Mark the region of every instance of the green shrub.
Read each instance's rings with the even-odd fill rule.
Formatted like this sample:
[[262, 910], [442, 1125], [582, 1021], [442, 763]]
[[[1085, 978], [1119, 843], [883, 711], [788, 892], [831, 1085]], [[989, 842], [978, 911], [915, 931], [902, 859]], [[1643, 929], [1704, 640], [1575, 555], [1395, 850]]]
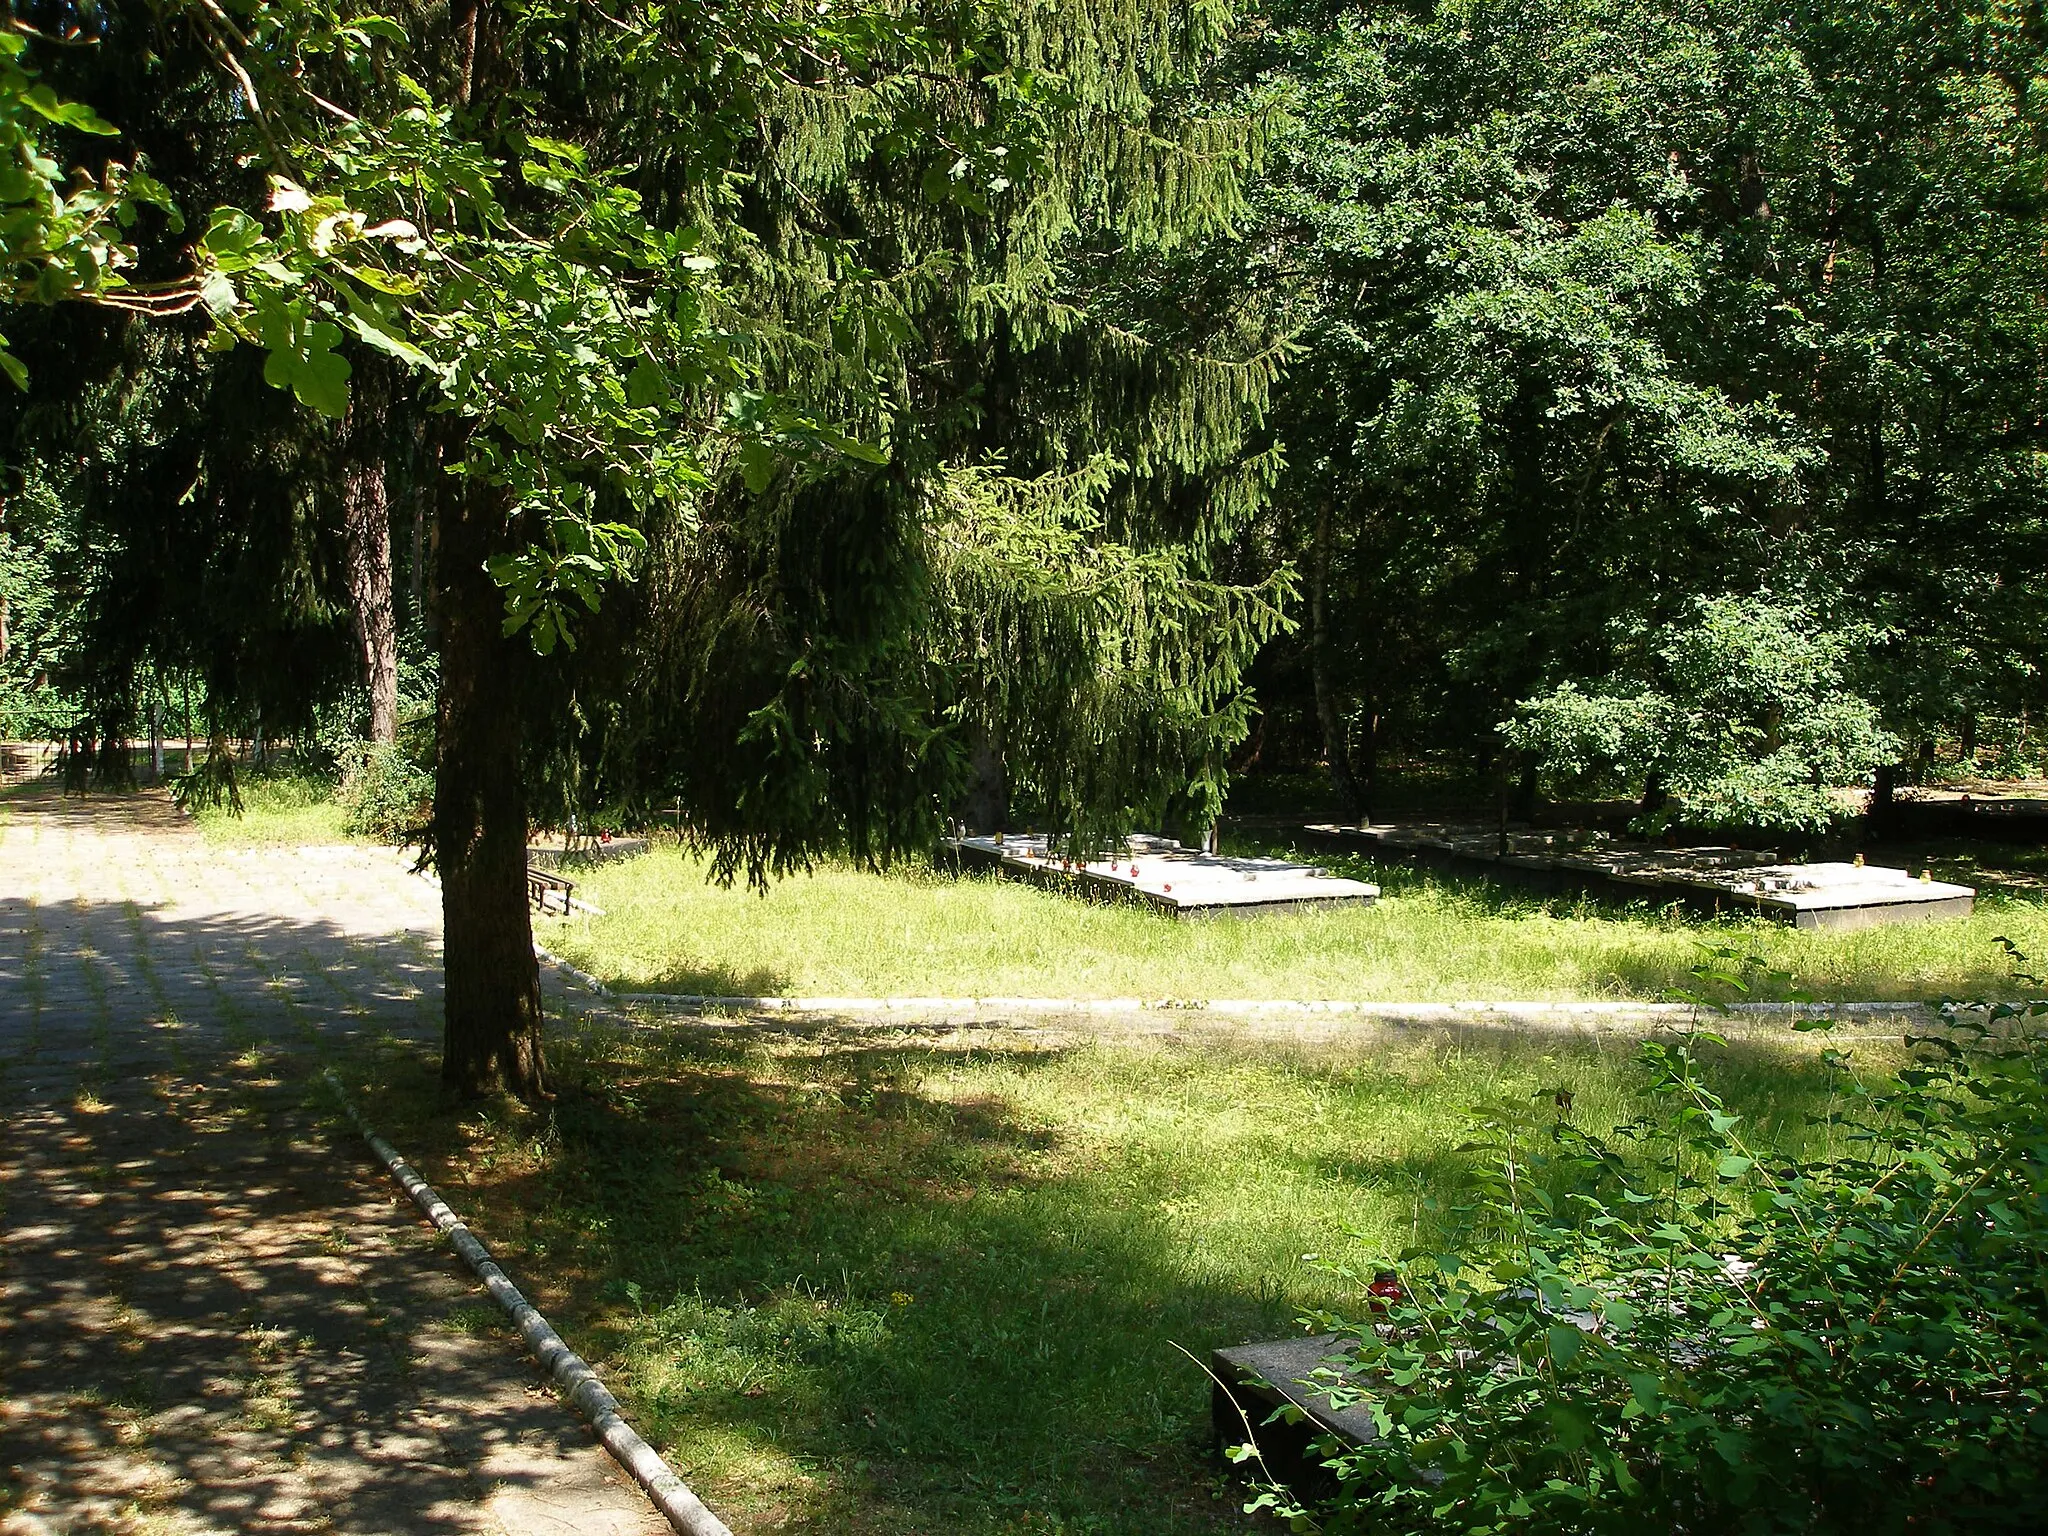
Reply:
[[419, 842], [430, 820], [434, 787], [433, 776], [401, 743], [360, 743], [346, 752], [344, 774], [337, 798], [343, 809], [343, 826], [351, 835], [371, 837], [395, 844]]
[[1518, 704], [1516, 718], [1499, 727], [1510, 746], [1530, 754], [1554, 777], [1588, 786], [1620, 778], [1642, 782], [1651, 801], [1640, 829], [1655, 834], [1674, 820], [1700, 826], [1811, 833], [1828, 831], [1852, 814], [1834, 787], [1869, 785], [1877, 765], [1895, 760], [1901, 743], [1881, 728], [1877, 707], [1850, 687], [1851, 663], [1861, 631], [1793, 602], [1730, 596], [1698, 599], [1682, 619], [1650, 632], [1616, 634], [1630, 661], [1587, 690], [1570, 681]]
[[[1953, 1011], [1944, 1035], [1913, 1039], [1915, 1063], [1874, 1085], [1860, 1082], [1839, 1049], [1826, 1052], [1840, 1086], [1822, 1126], [1834, 1151], [1809, 1159], [1769, 1154], [1746, 1143], [1741, 1122], [1701, 1080], [1694, 1052], [1709, 1034], [1644, 1045], [1640, 1058], [1663, 1112], [1604, 1139], [1574, 1124], [1565, 1089], [1485, 1111], [1482, 1167], [1458, 1207], [1459, 1251], [1403, 1254], [1399, 1297], [1364, 1321], [1320, 1316], [1313, 1325], [1358, 1336], [1360, 1375], [1336, 1397], [1369, 1404], [1381, 1437], [1361, 1447], [1328, 1446], [1341, 1495], [1316, 1523], [1323, 1529], [1492, 1533], [2037, 1531], [2048, 1479], [2048, 1052], [2023, 1029], [2048, 1003]], [[1275, 1489], [1258, 1501], [1308, 1520], [1311, 1513]]]

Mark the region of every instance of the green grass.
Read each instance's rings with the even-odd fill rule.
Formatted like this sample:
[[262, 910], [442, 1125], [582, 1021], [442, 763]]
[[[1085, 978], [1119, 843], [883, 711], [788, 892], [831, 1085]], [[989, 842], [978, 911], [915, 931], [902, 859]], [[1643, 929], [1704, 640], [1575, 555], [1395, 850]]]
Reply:
[[1135, 907], [1090, 903], [988, 876], [956, 877], [921, 868], [881, 876], [841, 866], [778, 882], [765, 895], [707, 885], [703, 861], [670, 846], [633, 860], [583, 869], [581, 892], [607, 915], [540, 922], [541, 940], [572, 963], [623, 989], [732, 995], [1138, 996], [1196, 998], [1339, 998], [1373, 1000], [1654, 998], [1685, 982], [1703, 941], [1732, 944], [1765, 957], [1817, 998], [1891, 1001], [2002, 992], [2007, 969], [1992, 939], [2007, 934], [2032, 954], [2048, 954], [2048, 908], [2033, 897], [1986, 896], [1973, 918], [1839, 933], [1799, 931], [1756, 917], [1703, 923], [1646, 907], [1515, 899], [1479, 883], [1419, 876], [1400, 867], [1345, 867], [1383, 885], [1383, 899], [1371, 908], [1180, 922]]
[[244, 770], [238, 780], [243, 813], [237, 818], [225, 805], [192, 807], [192, 818], [209, 842], [225, 845], [322, 845], [354, 841], [343, 828], [341, 808], [333, 801], [334, 778], [284, 765], [258, 772]]
[[[502, 1105], [458, 1123], [437, 1111], [431, 1061], [395, 1057], [362, 1086], [366, 1103], [625, 1400], [636, 1424], [739, 1532], [1169, 1536], [1256, 1529], [1206, 1448], [1209, 1383], [1183, 1353], [1293, 1332], [1304, 1309], [1353, 1305], [1355, 1289], [1330, 1266], [1364, 1267], [1433, 1232], [1426, 1202], [1455, 1190], [1469, 1105], [1572, 1087], [1577, 1120], [1603, 1129], [1646, 1110], [1630, 1045], [1616, 1039], [1358, 1030], [1340, 1050], [1231, 1041], [843, 1031], [806, 1036], [682, 1027], [573, 1034], [552, 1046], [558, 1099], [543, 1113]], [[1710, 1074], [1761, 1143], [1800, 1144], [1831, 1087], [1812, 1040], [1785, 1034], [1711, 1051]]]

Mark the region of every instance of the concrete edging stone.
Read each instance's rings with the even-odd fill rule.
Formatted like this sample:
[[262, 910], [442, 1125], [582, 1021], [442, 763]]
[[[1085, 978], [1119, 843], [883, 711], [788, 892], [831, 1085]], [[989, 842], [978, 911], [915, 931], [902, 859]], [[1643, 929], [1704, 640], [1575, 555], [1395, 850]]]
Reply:
[[[806, 1014], [845, 1013], [872, 1014], [999, 1013], [1047, 1016], [1144, 1014], [1242, 1016], [1342, 1016], [1412, 1022], [1534, 1018], [1640, 1020], [1683, 1019], [1703, 1010], [1682, 1002], [1619, 1000], [1575, 1001], [1570, 1000], [1409, 1002], [1352, 1000], [887, 996], [880, 997], [712, 995], [619, 991], [536, 945], [536, 957], [595, 995], [617, 1003], [687, 1013], [722, 1011]], [[1938, 1017], [1939, 1005], [1920, 1002], [1755, 1002], [1728, 1004], [1727, 1014], [1738, 1019], [1884, 1017], [1930, 1021]]]
[[518, 1330], [529, 1351], [589, 1423], [609, 1453], [635, 1481], [680, 1536], [734, 1536], [729, 1527], [711, 1511], [624, 1418], [617, 1401], [583, 1359], [571, 1350], [540, 1312], [530, 1304], [450, 1207], [363, 1118], [332, 1069], [323, 1073], [349, 1118], [381, 1161], [416, 1204], [450, 1241]]

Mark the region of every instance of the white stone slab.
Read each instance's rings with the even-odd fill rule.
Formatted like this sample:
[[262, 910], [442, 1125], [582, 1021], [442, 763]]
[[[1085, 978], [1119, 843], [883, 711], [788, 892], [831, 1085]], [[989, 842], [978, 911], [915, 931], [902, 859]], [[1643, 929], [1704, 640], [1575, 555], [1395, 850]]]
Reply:
[[1760, 903], [1800, 911], [1820, 909], [1942, 902], [1975, 897], [1974, 888], [1912, 876], [1907, 870], [1877, 866], [1861, 866], [1837, 861], [1801, 864], [1778, 864], [1730, 872], [1717, 877], [1696, 876], [1685, 882], [1705, 888], [1741, 892], [1755, 896]]
[[1341, 842], [1450, 855], [1457, 859], [1561, 877], [1593, 877], [1622, 886], [1702, 895], [1758, 910], [1804, 927], [1853, 927], [1969, 914], [1976, 894], [1974, 888], [1918, 877], [1903, 869], [1838, 862], [1782, 863], [1773, 854], [1724, 846], [1654, 847], [1618, 843], [1601, 834], [1513, 833], [1503, 854], [1498, 833], [1466, 824], [1410, 824], [1383, 828], [1309, 827], [1310, 833]]
[[1046, 836], [1035, 833], [949, 839], [945, 846], [964, 856], [996, 865], [1012, 875], [1048, 882], [1073, 879], [1098, 889], [1123, 893], [1176, 915], [1254, 911], [1285, 907], [1369, 904], [1378, 898], [1378, 886], [1327, 874], [1320, 869], [1271, 858], [1210, 855], [1163, 838], [1139, 835], [1127, 840], [1123, 854], [1115, 859], [1077, 862], [1060, 857]]

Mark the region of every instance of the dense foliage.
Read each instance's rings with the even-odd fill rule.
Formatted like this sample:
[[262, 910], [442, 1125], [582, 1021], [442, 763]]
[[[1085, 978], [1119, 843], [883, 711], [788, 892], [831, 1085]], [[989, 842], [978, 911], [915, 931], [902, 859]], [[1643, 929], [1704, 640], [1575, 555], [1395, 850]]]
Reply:
[[[1916, 1061], [1893, 1076], [1864, 1077], [1841, 1048], [1825, 1053], [1839, 1083], [1806, 1157], [1761, 1152], [1701, 1075], [1702, 1049], [1723, 1043], [1708, 1030], [1643, 1046], [1641, 1062], [1662, 1111], [1604, 1136], [1574, 1122], [1568, 1087], [1487, 1110], [1476, 1149], [1488, 1155], [1456, 1210], [1465, 1240], [1404, 1258], [1399, 1297], [1359, 1322], [1320, 1318], [1357, 1336], [1362, 1380], [1337, 1394], [1370, 1405], [1379, 1438], [1332, 1450], [1344, 1491], [1325, 1529], [1419, 1529], [1447, 1523], [1471, 1532], [1707, 1531], [1736, 1532], [2017, 1531], [2036, 1527], [2048, 1457], [2048, 1064], [2033, 1004], [1953, 1011], [1944, 1032], [1915, 1040]], [[1733, 982], [1725, 954], [1705, 970]]]
[[349, 833], [395, 844], [420, 843], [430, 820], [433, 791], [432, 768], [419, 762], [417, 749], [401, 742], [365, 743], [348, 753], [336, 798], [342, 810], [343, 826]]
[[[1262, 189], [1262, 280], [1292, 296], [1301, 352], [1275, 402], [1288, 460], [1277, 540], [1327, 592], [1323, 620], [1264, 660], [1272, 755], [1322, 751], [1369, 781], [1376, 751], [1443, 752], [1502, 771], [1494, 726], [1570, 682], [1587, 691], [1664, 686], [1645, 666], [1645, 638], [1682, 632], [1702, 601], [1758, 617], [1752, 644], [1768, 643], [1776, 611], [1810, 614], [1851, 641], [1802, 685], [1814, 708], [1850, 695], [1871, 705], [1915, 769], [2039, 718], [2048, 338], [2038, 279], [2048, 223], [2048, 28], [2038, 7], [1998, 4], [1452, 0], [1421, 6], [1284, 3], [1246, 48], [1254, 77], [1283, 92], [1291, 113]], [[1763, 739], [1701, 791], [1717, 812], [1753, 801], [1778, 748]], [[1630, 764], [1637, 790], [1659, 764], [1638, 753]], [[1840, 767], [1867, 783], [1868, 757], [1852, 752]]]
[[75, 717], [75, 706], [52, 679], [73, 655], [76, 611], [67, 600], [66, 574], [75, 554], [76, 531], [62, 506], [40, 481], [31, 481], [11, 502], [0, 524], [0, 738], [47, 738], [60, 737]]
[[[680, 802], [726, 873], [787, 868], [837, 846], [874, 860], [923, 843], [977, 782], [1003, 817], [1012, 786], [1054, 822], [1088, 839], [1177, 813], [1200, 825], [1220, 803], [1224, 754], [1248, 727], [1242, 672], [1285, 619], [1286, 571], [1220, 581], [1215, 556], [1258, 512], [1278, 459], [1249, 452], [1279, 360], [1270, 323], [1224, 283], [1206, 312], [1170, 297], [1161, 280], [1204, 281], [1201, 251], [1236, 232], [1259, 136], [1247, 114], [1203, 99], [1235, 17], [1229, 7], [616, 7], [593, 26], [581, 5], [454, 8], [398, 19], [335, 3], [265, 3], [226, 12], [208, 3], [10, 18], [9, 49], [50, 77], [9, 74], [6, 127], [29, 167], [9, 251], [17, 298], [98, 305], [95, 317], [51, 316], [21, 350], [53, 390], [15, 421], [15, 442], [65, 469], [109, 558], [77, 601], [90, 632], [64, 681], [108, 770], [159, 678], [202, 673], [210, 741], [249, 723], [304, 735], [346, 687], [314, 638], [357, 639], [375, 736], [396, 729], [397, 570], [438, 664], [434, 815], [425, 830], [447, 901], [451, 1083], [539, 1085], [538, 1006], [518, 872], [530, 808], [552, 816]], [[56, 186], [83, 137], [117, 142], [75, 217]], [[145, 307], [160, 331], [103, 312]]]
[[[278, 489], [225, 488], [224, 507], [295, 505], [302, 532], [270, 547], [293, 638], [331, 631], [360, 600], [316, 530], [338, 523], [351, 380], [372, 379], [393, 431], [379, 465], [414, 646], [427, 637], [436, 465], [489, 481], [522, 533], [489, 557], [514, 619], [552, 649], [622, 575], [656, 577], [611, 641], [630, 652], [540, 683], [592, 725], [534, 759], [548, 803], [694, 800], [727, 859], [760, 868], [848, 838], [885, 854], [967, 793], [1081, 830], [1213, 812], [1231, 748], [1257, 719], [1267, 764], [1323, 756], [1348, 797], [1367, 797], [1380, 751], [1449, 757], [1554, 790], [1627, 787], [1651, 814], [1810, 828], [1884, 762], [1927, 773], [1938, 752], [2026, 767], [2038, 707], [2045, 330], [2035, 270], [2044, 237], [2043, 24], [2030, 7], [1466, 0], [1417, 8], [1289, 0], [1241, 13], [1229, 5], [621, 12], [590, 28], [574, 6], [383, 15], [343, 5], [20, 7], [5, 36], [11, 294], [183, 314], [160, 344], [108, 343], [128, 322], [9, 321], [46, 409], [16, 417], [11, 495], [82, 447], [54, 494], [131, 507], [225, 479], [179, 431], [250, 387], [206, 337], [250, 340], [300, 413], [232, 407]], [[1679, 764], [1625, 723], [1695, 709], [1669, 658], [1704, 612], [1753, 653], [1790, 628], [1841, 642], [1776, 678], [1764, 715], [1828, 716], [1808, 749], [1751, 713]], [[136, 676], [193, 676], [232, 720], [302, 721], [335, 672], [281, 679], [181, 636], [217, 609], [210, 567], [103, 610], [156, 626]], [[146, 691], [113, 666], [58, 691], [110, 724]], [[118, 396], [138, 447], [114, 464], [94, 392]], [[66, 602], [130, 579], [118, 561]], [[212, 559], [207, 530], [173, 535]]]
[[1877, 707], [1851, 689], [1846, 672], [1860, 629], [1763, 599], [1702, 598], [1654, 634], [1633, 637], [1631, 670], [1587, 691], [1571, 680], [1521, 705], [1517, 719], [1503, 728], [1509, 744], [1532, 755], [1564, 786], [1634, 781], [1648, 785], [1642, 831], [1655, 833], [1671, 821], [1739, 829], [1820, 831], [1849, 813], [1839, 787], [1867, 783], [1876, 769], [1895, 760], [1899, 742], [1879, 726]]
[[[2038, 280], [2048, 212], [2044, 21], [2031, 6], [1515, 0], [778, 5], [364, 7], [353, 0], [13, 0], [0, 31], [0, 281], [10, 305], [0, 367], [34, 391], [5, 401], [4, 589], [22, 639], [0, 663], [17, 728], [65, 727], [83, 764], [119, 773], [126, 739], [192, 697], [206, 739], [327, 735], [339, 707], [389, 742], [403, 666], [434, 662], [436, 799], [427, 838], [447, 880], [451, 957], [502, 948], [491, 965], [451, 963], [450, 1016], [538, 1018], [514, 868], [528, 821], [680, 810], [723, 874], [762, 878], [840, 848], [877, 862], [926, 843], [944, 819], [1037, 821], [1096, 843], [1138, 824], [1202, 828], [1247, 760], [1323, 759], [1343, 799], [1369, 801], [1380, 748], [1451, 757], [1504, 791], [1627, 791], [1649, 819], [1815, 830], [1846, 808], [1843, 790], [1996, 739], [2019, 766], [2039, 707], [2048, 328]], [[522, 999], [483, 993], [517, 969]]]
[[[217, 348], [239, 339], [264, 352], [263, 378], [312, 414], [263, 428], [254, 458], [279, 463], [287, 482], [265, 500], [339, 523], [352, 381], [396, 366], [404, 382], [379, 406], [429, 441], [431, 457], [498, 507], [511, 536], [483, 550], [510, 622], [543, 654], [573, 646], [608, 585], [644, 570], [656, 577], [612, 642], [633, 652], [534, 676], [540, 693], [577, 698], [598, 732], [537, 750], [532, 766], [551, 801], [666, 801], [680, 791], [731, 859], [757, 868], [849, 840], [878, 856], [922, 839], [961, 791], [977, 752], [1040, 809], [1078, 830], [1158, 818], [1171, 798], [1199, 818], [1214, 811], [1225, 750], [1247, 727], [1238, 677], [1283, 619], [1284, 572], [1220, 584], [1210, 555], [1256, 512], [1275, 460], [1244, 454], [1278, 362], [1256, 304], [1221, 302], [1210, 314], [1161, 300], [1162, 266], [1200, 277], [1199, 250], [1229, 235], [1258, 135], [1243, 114], [1196, 106], [1229, 8], [640, 13], [582, 27], [577, 8], [469, 13], [488, 46], [456, 56], [437, 25], [410, 27], [341, 7], [259, 6], [231, 22], [203, 8], [116, 10], [87, 29], [100, 46], [42, 61], [151, 146], [163, 179], [144, 184], [197, 209], [214, 203], [195, 242], [160, 222], [120, 262], [179, 269], [203, 306], [177, 334], [212, 350], [108, 361], [115, 388], [166, 387], [174, 418], [222, 366]], [[225, 467], [178, 448], [175, 426], [146, 418], [122, 505], [181, 475], [204, 492]], [[281, 549], [273, 569], [316, 607], [344, 563], [332, 551]], [[406, 499], [431, 502], [439, 489], [400, 440], [383, 455], [401, 551]], [[158, 605], [147, 647], [177, 645], [197, 605]], [[86, 437], [70, 420], [24, 419], [30, 443]], [[209, 697], [256, 693], [232, 668], [209, 669]]]

